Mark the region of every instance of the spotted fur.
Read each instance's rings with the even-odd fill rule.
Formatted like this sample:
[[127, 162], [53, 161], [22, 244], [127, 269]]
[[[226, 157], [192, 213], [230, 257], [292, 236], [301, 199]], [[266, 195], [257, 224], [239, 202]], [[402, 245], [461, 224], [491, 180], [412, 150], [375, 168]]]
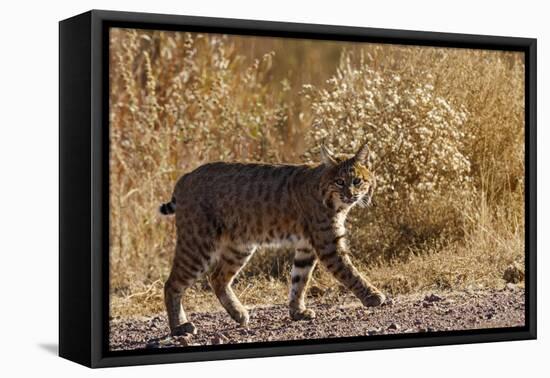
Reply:
[[231, 317], [243, 327], [250, 321], [248, 313], [231, 288], [232, 281], [260, 245], [279, 245], [294, 246], [295, 253], [291, 276], [290, 303], [290, 316], [293, 320], [312, 319], [316, 314], [305, 306], [305, 294], [312, 272], [319, 261], [346, 287], [356, 295], [365, 306], [377, 306], [384, 302], [385, 296], [368, 281], [353, 265], [349, 256], [344, 223], [348, 212], [354, 205], [367, 206], [370, 202], [375, 185], [375, 178], [370, 168], [368, 149], [365, 145], [352, 157], [335, 156], [324, 145], [321, 150], [322, 163], [315, 165], [284, 165], [225, 163], [221, 162], [206, 164], [183, 176], [177, 182], [171, 202], [160, 206], [163, 214], [176, 213], [177, 243], [171, 273], [165, 285], [165, 300], [171, 332], [177, 334], [195, 332], [195, 327], [188, 320], [181, 303], [185, 289], [206, 273], [216, 295]]

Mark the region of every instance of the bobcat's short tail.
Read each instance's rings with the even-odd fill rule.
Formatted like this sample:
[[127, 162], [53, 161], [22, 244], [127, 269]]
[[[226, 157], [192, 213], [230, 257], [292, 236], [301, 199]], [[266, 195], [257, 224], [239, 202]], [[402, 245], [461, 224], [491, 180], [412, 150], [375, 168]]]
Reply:
[[159, 208], [159, 212], [163, 215], [171, 215], [175, 213], [176, 205], [176, 201], [174, 197], [172, 197], [171, 201], [167, 203], [162, 204]]

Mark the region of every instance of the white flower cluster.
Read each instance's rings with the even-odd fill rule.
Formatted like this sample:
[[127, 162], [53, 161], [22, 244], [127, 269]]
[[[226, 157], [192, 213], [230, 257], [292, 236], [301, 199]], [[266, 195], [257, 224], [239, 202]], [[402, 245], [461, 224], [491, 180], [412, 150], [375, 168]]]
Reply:
[[465, 109], [451, 105], [447, 100], [435, 94], [434, 86], [427, 75], [410, 78], [404, 78], [394, 72], [377, 72], [365, 64], [357, 64], [350, 53], [345, 53], [335, 76], [328, 80], [325, 89], [318, 90], [310, 85], [303, 87], [303, 94], [310, 101], [313, 114], [313, 124], [309, 136], [310, 151], [307, 156], [314, 161], [320, 144], [324, 142], [334, 151], [350, 151], [366, 140], [374, 156], [378, 185], [377, 196], [390, 200], [397, 199], [416, 202], [427, 199], [432, 192], [444, 193], [467, 185], [470, 181], [470, 162], [463, 152], [468, 137], [463, 130], [468, 115]]

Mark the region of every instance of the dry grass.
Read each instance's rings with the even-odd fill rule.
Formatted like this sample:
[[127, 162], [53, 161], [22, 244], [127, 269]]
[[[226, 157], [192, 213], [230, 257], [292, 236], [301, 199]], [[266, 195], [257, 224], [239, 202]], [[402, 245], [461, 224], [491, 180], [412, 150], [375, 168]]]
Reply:
[[[168, 274], [173, 253], [175, 231], [173, 223], [155, 216], [159, 204], [169, 199], [177, 177], [206, 162], [214, 160], [297, 162], [314, 159], [320, 140], [325, 140], [338, 151], [352, 149], [367, 136], [377, 158], [376, 171], [381, 183], [375, 197], [378, 206], [367, 211], [352, 211], [350, 224], [355, 262], [379, 285], [392, 294], [438, 289], [503, 286], [503, 273], [510, 264], [524, 265], [524, 159], [524, 60], [520, 53], [296, 40], [115, 29], [111, 31], [110, 113], [111, 127], [111, 189], [110, 282], [112, 316], [139, 315], [163, 311], [162, 286]], [[264, 251], [253, 258], [234, 285], [242, 300], [249, 305], [286, 301], [291, 251]], [[189, 290], [186, 307], [192, 310], [219, 308], [204, 279]], [[322, 269], [317, 269], [313, 285], [323, 301], [339, 296], [338, 284]]]

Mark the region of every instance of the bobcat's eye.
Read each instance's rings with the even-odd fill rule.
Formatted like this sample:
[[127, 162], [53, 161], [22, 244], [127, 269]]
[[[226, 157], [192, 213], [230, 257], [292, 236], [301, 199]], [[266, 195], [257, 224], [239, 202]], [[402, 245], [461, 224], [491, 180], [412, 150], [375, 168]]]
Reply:
[[337, 186], [342, 187], [344, 186], [344, 180], [340, 179], [337, 179], [335, 182]]
[[359, 178], [354, 178], [352, 182], [354, 186], [359, 186], [361, 184], [362, 180]]

